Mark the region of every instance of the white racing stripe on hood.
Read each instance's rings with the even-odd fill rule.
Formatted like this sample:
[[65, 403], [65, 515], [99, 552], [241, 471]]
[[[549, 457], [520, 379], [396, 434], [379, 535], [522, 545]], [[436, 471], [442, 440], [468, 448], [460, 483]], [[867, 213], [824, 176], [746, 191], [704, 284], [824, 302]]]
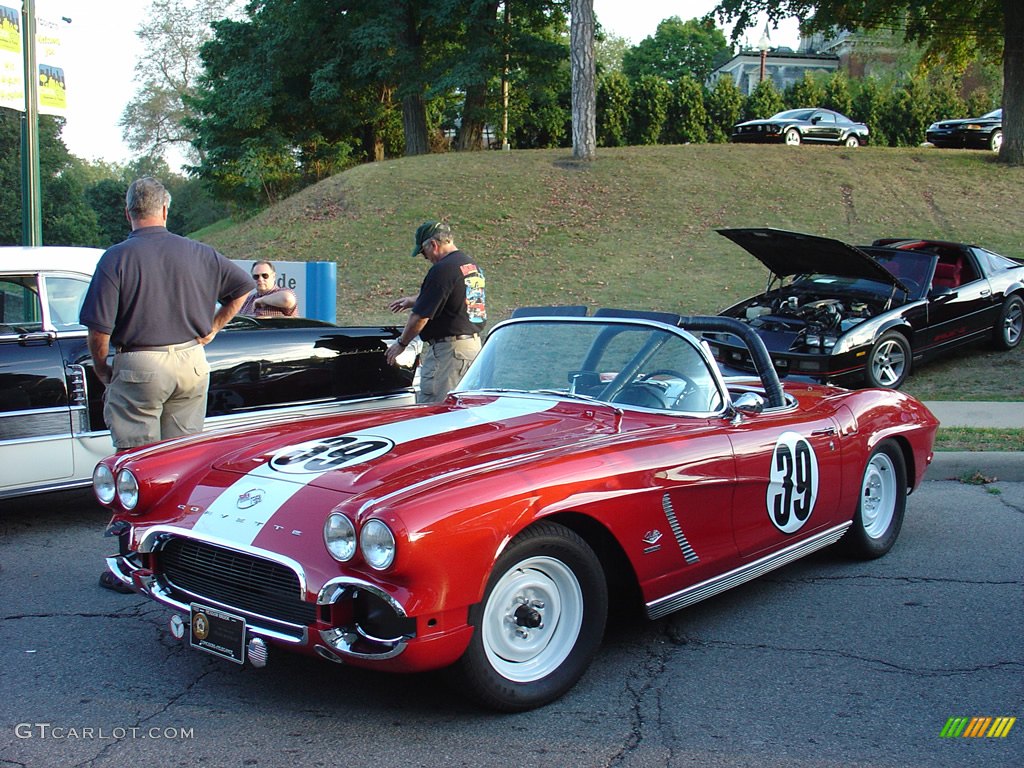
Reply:
[[[478, 426], [542, 412], [555, 406], [555, 402], [530, 399], [497, 399], [491, 403], [383, 425], [375, 429], [349, 433], [286, 447], [275, 452], [269, 462], [261, 463], [224, 490], [210, 505], [193, 527], [194, 531], [239, 545], [249, 546], [275, 513], [292, 497], [317, 478], [335, 469], [374, 460], [387, 453], [391, 447], [439, 434], [452, 433]], [[360, 445], [370, 445], [370, 452], [358, 453]]]

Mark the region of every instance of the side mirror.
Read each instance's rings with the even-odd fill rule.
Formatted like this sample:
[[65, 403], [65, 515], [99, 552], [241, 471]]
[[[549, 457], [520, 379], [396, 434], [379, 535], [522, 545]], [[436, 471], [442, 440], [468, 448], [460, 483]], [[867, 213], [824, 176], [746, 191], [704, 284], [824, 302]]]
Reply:
[[747, 415], [756, 415], [763, 412], [765, 404], [765, 400], [760, 394], [753, 392], [743, 392], [733, 403], [734, 410]]

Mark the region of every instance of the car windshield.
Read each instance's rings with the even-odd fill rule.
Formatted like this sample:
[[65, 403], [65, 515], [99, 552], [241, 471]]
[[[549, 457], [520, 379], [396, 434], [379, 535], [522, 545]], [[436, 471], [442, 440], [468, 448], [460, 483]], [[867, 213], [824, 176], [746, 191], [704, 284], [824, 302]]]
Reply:
[[456, 391], [483, 390], [513, 391], [603, 401], [619, 405], [692, 413], [704, 413], [720, 410], [723, 400], [711, 364], [692, 336], [649, 324], [571, 319], [531, 321], [513, 322], [494, 329], [476, 360], [458, 387]]
[[780, 112], [775, 114], [769, 119], [792, 120], [806, 120], [817, 110], [811, 109], [794, 109]]
[[1002, 108], [997, 109], [983, 115], [981, 119], [1001, 119], [1002, 115]]

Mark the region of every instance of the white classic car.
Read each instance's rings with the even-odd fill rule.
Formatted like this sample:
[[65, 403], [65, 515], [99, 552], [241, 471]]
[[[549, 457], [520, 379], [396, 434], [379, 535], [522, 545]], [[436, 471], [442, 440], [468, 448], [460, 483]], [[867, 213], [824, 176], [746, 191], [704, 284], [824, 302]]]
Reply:
[[[96, 462], [114, 451], [102, 414], [103, 386], [94, 375], [86, 341], [87, 329], [79, 323], [79, 311], [102, 249], [48, 246], [40, 247], [0, 247], [0, 498], [88, 485]], [[206, 428], [232, 430], [254, 423], [266, 424], [285, 418], [414, 403], [414, 369], [388, 366], [383, 351], [401, 330], [394, 327], [342, 327], [310, 318], [236, 318], [206, 349], [212, 367]]]

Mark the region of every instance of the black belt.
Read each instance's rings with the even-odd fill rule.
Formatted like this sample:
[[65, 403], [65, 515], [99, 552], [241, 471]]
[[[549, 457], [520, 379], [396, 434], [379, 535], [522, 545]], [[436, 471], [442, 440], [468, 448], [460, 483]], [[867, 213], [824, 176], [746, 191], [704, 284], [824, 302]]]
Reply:
[[118, 353], [141, 352], [173, 352], [185, 350], [196, 346], [200, 343], [196, 338], [188, 341], [177, 344], [150, 346], [139, 345], [131, 346], [121, 346], [117, 348]]
[[478, 337], [478, 334], [465, 334], [443, 337], [430, 340], [428, 343], [453, 342], [454, 341], [471, 339]]

